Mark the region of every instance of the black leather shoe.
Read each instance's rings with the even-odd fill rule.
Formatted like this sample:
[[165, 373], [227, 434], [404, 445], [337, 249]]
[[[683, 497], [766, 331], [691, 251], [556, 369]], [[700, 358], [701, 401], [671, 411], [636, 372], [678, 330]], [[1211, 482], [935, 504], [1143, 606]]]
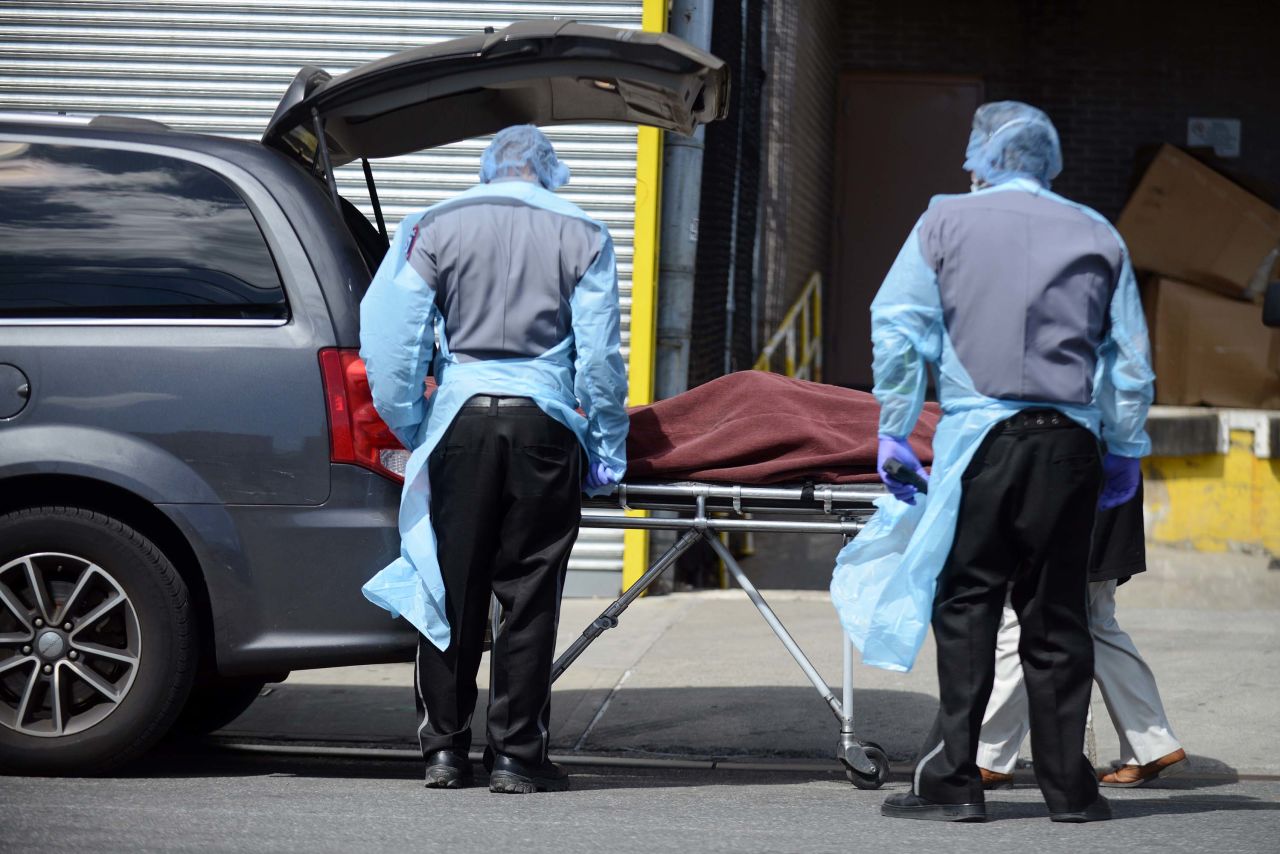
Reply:
[[882, 805], [881, 811], [882, 815], [891, 817], [924, 820], [960, 822], [981, 822], [986, 820], [985, 803], [949, 804], [933, 802], [910, 792], [890, 795]]
[[1095, 801], [1083, 810], [1072, 812], [1050, 813], [1051, 821], [1067, 823], [1082, 823], [1108, 820], [1112, 818], [1112, 811], [1108, 800], [1100, 794]]
[[451, 750], [439, 750], [428, 756], [425, 778], [425, 786], [429, 788], [458, 789], [470, 784], [473, 780], [473, 772], [470, 760], [465, 753]]
[[539, 766], [531, 766], [505, 755], [495, 754], [491, 771], [489, 788], [491, 792], [507, 794], [527, 794], [543, 791], [566, 791], [569, 787], [569, 776], [561, 767], [549, 761], [545, 761]]

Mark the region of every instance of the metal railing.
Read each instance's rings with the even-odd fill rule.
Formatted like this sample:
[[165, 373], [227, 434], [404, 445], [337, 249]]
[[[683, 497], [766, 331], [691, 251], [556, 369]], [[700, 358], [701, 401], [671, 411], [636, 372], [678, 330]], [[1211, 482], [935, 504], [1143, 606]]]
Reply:
[[[780, 373], [789, 377], [822, 382], [822, 276], [814, 272], [755, 362], [752, 369]], [[777, 365], [779, 354], [782, 364]]]

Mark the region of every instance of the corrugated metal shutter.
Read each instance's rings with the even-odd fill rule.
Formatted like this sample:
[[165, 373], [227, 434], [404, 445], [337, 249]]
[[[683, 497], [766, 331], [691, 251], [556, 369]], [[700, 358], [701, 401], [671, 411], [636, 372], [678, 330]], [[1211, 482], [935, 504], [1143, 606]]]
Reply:
[[[643, 3], [582, 0], [575, 2], [425, 2], [421, 0], [117, 0], [45, 0], [29, 3], [8, 1], [0, 5], [0, 110], [130, 115], [159, 120], [177, 129], [258, 139], [278, 100], [300, 67], [314, 64], [336, 75], [388, 53], [523, 20], [556, 16], [620, 27], [639, 28]], [[633, 127], [594, 125], [553, 128], [547, 132], [574, 174], [563, 194], [610, 228], [616, 244], [622, 286], [624, 351], [628, 346], [635, 195], [636, 131]], [[420, 154], [375, 163], [374, 170], [389, 227], [409, 211], [431, 204], [474, 184], [483, 140], [471, 140]], [[617, 589], [621, 582], [622, 532], [584, 529], [570, 561], [571, 573], [598, 572], [617, 574], [619, 583], [608, 585], [597, 575], [570, 582], [568, 589]], [[339, 190], [371, 216], [360, 167], [356, 164], [339, 170]]]

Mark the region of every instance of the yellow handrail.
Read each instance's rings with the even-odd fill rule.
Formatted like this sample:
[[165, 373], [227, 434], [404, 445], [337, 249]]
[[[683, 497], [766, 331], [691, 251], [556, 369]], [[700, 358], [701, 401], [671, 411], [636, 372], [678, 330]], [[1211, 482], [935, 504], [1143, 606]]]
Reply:
[[755, 370], [778, 372], [774, 364], [775, 355], [782, 349], [783, 361], [781, 373], [789, 377], [822, 382], [822, 276], [815, 271], [810, 277], [796, 301], [784, 317], [777, 330], [767, 343], [753, 366]]
[[[773, 363], [780, 349], [783, 357], [782, 373], [789, 377], [818, 382], [822, 381], [822, 276], [816, 272], [811, 275], [794, 304], [788, 311], [753, 365], [754, 370], [777, 372]], [[748, 532], [736, 551], [743, 555], [754, 554], [754, 535]], [[721, 588], [727, 587], [727, 573], [721, 563]]]

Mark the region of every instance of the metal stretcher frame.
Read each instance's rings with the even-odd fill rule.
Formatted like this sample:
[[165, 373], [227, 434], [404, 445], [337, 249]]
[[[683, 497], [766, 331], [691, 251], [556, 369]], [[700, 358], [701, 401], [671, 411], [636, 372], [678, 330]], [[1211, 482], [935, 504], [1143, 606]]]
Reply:
[[[858, 739], [854, 732], [852, 688], [853, 678], [853, 645], [843, 632], [842, 696], [838, 699], [718, 535], [729, 532], [819, 534], [841, 534], [847, 538], [857, 533], [874, 510], [871, 502], [885, 494], [880, 485], [847, 485], [759, 486], [687, 482], [671, 483], [621, 483], [609, 497], [585, 501], [581, 525], [587, 527], [620, 529], [633, 528], [676, 531], [680, 537], [622, 595], [601, 613], [554, 663], [552, 681], [558, 678], [602, 632], [617, 626], [620, 614], [699, 540], [708, 543], [839, 721], [841, 730], [835, 757], [844, 764], [849, 779], [859, 788], [879, 788], [888, 777], [888, 758], [878, 745]], [[617, 510], [665, 511], [659, 516], [623, 516]], [[797, 519], [755, 519], [754, 513], [805, 516]]]

